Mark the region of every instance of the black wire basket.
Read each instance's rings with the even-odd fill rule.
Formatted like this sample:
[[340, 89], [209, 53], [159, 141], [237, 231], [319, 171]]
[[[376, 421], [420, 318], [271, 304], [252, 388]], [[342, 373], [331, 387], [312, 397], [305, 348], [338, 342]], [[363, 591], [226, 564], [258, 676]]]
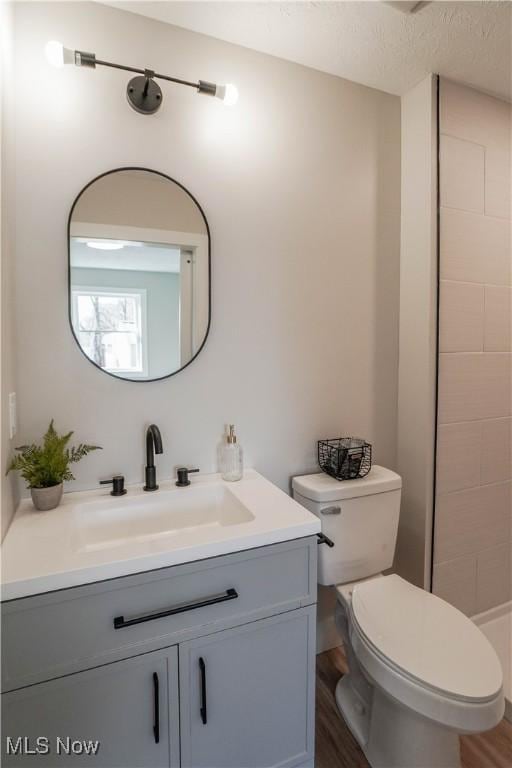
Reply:
[[372, 465], [372, 446], [364, 440], [356, 437], [346, 437], [342, 438], [318, 440], [318, 462], [322, 470], [339, 481], [359, 478], [368, 474]]

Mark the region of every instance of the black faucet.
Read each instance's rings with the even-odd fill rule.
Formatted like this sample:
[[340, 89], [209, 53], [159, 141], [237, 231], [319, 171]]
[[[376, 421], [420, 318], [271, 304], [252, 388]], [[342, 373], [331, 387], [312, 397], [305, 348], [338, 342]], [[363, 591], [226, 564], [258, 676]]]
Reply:
[[175, 484], [178, 487], [185, 487], [190, 485], [191, 483], [188, 476], [191, 473], [196, 473], [200, 471], [199, 469], [190, 469], [183, 467], [179, 467], [181, 468], [177, 468], [177, 480]]
[[151, 424], [148, 428], [146, 434], [146, 456], [145, 479], [144, 491], [156, 491], [159, 487], [156, 481], [156, 468], [154, 464], [154, 453], [162, 454], [163, 450], [161, 434], [159, 429], [155, 424]]

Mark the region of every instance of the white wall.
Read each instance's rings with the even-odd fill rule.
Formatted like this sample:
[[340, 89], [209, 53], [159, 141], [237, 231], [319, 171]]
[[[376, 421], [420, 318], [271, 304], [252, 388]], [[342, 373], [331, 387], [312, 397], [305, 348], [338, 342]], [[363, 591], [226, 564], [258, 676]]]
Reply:
[[[161, 476], [168, 475], [176, 464], [189, 464], [207, 472], [216, 469], [216, 446], [226, 421], [235, 422], [248, 463], [287, 490], [290, 475], [316, 468], [316, 439], [341, 434], [362, 434], [375, 444], [375, 461], [395, 467], [398, 327], [400, 179], [400, 106], [398, 98], [287, 62], [101, 5], [74, 3], [16, 3], [17, 40], [16, 183], [9, 191], [17, 201], [16, 236], [20, 420], [22, 440], [37, 438], [53, 416], [59, 429], [75, 428], [77, 440], [96, 441], [105, 449], [86, 458], [78, 468], [75, 487], [94, 487], [99, 477], [122, 471], [131, 482], [142, 480], [144, 427], [153, 420], [161, 427], [166, 454], [158, 459]], [[130, 383], [107, 377], [87, 362], [73, 340], [67, 321], [66, 222], [72, 200], [87, 181], [103, 171], [122, 165], [140, 165], [163, 171], [187, 186], [203, 207], [211, 228], [213, 268], [213, 322], [207, 345], [193, 364], [173, 378], [157, 383]], [[112, 70], [50, 69], [43, 58], [43, 43], [52, 38], [111, 60], [155, 69], [182, 77], [236, 82], [240, 90], [240, 103], [232, 110], [187, 88], [163, 84], [164, 102], [158, 115], [146, 118], [129, 109], [125, 95], [127, 75]]]
[[0, 303], [1, 396], [2, 404], [0, 415], [1, 432], [0, 451], [1, 505], [1, 540], [3, 538], [13, 514], [17, 493], [13, 476], [5, 477], [5, 471], [12, 449], [9, 431], [8, 408], [8, 394], [15, 391], [14, 284], [14, 218], [13, 201], [8, 189], [8, 175], [12, 173], [12, 151], [14, 136], [11, 119], [14, 76], [12, 44], [13, 23], [11, 3], [0, 3], [0, 101], [1, 105], [0, 138], [1, 153], [0, 158], [0, 206], [1, 212], [0, 235], [1, 260], [0, 277], [1, 286]]
[[400, 280], [400, 350], [398, 416], [398, 471], [403, 478], [402, 500], [395, 565], [395, 569], [405, 578], [423, 587], [430, 588], [432, 522], [434, 485], [437, 300], [437, 124], [436, 78], [431, 75], [402, 97], [402, 202]]

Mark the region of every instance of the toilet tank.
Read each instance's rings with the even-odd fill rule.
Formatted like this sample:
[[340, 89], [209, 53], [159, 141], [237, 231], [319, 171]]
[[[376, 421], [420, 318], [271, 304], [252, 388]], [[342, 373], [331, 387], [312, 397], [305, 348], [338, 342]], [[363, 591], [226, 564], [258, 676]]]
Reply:
[[353, 480], [339, 481], [323, 473], [294, 477], [292, 483], [294, 499], [320, 518], [323, 533], [335, 543], [332, 548], [324, 544], [319, 547], [318, 568], [318, 583], [326, 586], [358, 580], [368, 577], [391, 567], [394, 557], [399, 518], [402, 478], [392, 471], [380, 466], [374, 465], [367, 476]]

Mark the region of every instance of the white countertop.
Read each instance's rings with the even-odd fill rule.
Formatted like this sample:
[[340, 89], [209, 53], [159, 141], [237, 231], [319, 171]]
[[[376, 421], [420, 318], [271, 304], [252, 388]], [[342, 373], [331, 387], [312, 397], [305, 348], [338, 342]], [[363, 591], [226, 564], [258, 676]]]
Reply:
[[[41, 512], [35, 510], [30, 499], [25, 499], [20, 503], [2, 546], [2, 600], [8, 600], [203, 559], [312, 535], [320, 532], [320, 520], [252, 469], [246, 470], [242, 480], [227, 484], [217, 475], [191, 476], [192, 486], [178, 489], [171, 480], [160, 482], [160, 490], [152, 494], [144, 492], [141, 485], [127, 486], [128, 494], [120, 500], [110, 496], [110, 488], [64, 494], [61, 505], [53, 511]], [[237, 524], [185, 528], [147, 538], [122, 539], [122, 519], [123, 505], [149, 502], [148, 496], [156, 497], [164, 491], [175, 506], [180, 494], [186, 503], [190, 489], [201, 487], [205, 492], [214, 487], [225, 487], [250, 513], [250, 520]], [[109, 527], [119, 526], [120, 539], [111, 544], [82, 546], [80, 528], [90, 509], [91, 517], [98, 518], [98, 503]], [[109, 503], [116, 517], [109, 522]]]

